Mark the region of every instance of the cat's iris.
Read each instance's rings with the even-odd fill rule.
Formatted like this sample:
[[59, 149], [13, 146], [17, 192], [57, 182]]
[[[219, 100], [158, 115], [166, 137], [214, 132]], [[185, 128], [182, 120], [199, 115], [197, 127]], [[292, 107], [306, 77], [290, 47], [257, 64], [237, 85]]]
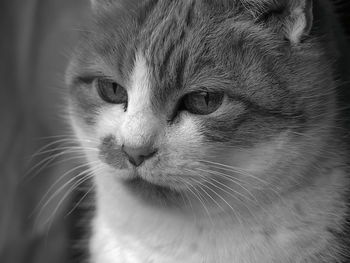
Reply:
[[207, 115], [212, 113], [216, 111], [222, 105], [224, 97], [224, 94], [219, 92], [196, 92], [188, 94], [184, 97], [183, 101], [183, 105], [184, 109], [193, 114], [202, 115]]
[[96, 79], [95, 81], [97, 88], [96, 86], [99, 95], [103, 100], [109, 103], [118, 104], [122, 104], [126, 107], [127, 107], [128, 99], [128, 95], [126, 91], [122, 86], [117, 83], [107, 79]]

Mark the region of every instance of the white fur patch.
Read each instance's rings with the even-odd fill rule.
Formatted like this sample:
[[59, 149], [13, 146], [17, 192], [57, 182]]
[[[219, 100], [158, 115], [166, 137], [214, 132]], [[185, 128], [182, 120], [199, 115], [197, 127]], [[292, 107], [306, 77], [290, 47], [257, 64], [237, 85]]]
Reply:
[[[96, 218], [94, 226], [95, 231], [92, 247], [94, 257], [92, 262], [101, 263], [190, 263], [209, 262], [232, 263], [257, 263], [284, 262], [300, 262], [311, 254], [316, 254], [326, 248], [329, 236], [325, 229], [325, 225], [336, 225], [340, 222], [331, 220], [327, 215], [338, 201], [336, 196], [325, 195], [325, 192], [333, 192], [338, 185], [344, 182], [345, 174], [339, 171], [333, 171], [333, 173], [316, 182], [317, 187], [308, 190], [296, 191], [283, 201], [268, 208], [268, 214], [256, 213], [260, 220], [258, 224], [243, 223], [244, 225], [234, 224], [230, 221], [218, 220], [214, 224], [189, 221], [185, 218], [181, 218], [174, 213], [157, 211], [149, 207], [143, 206], [126, 196], [124, 192], [117, 187], [100, 201], [100, 215]], [[294, 204], [298, 204], [308, 213], [296, 214]], [[113, 188], [113, 183], [109, 182], [104, 191], [108, 191]], [[345, 207], [339, 207], [337, 213], [342, 213]], [[300, 250], [304, 246], [308, 249]], [[306, 225], [305, 222], [314, 222]]]
[[126, 115], [120, 131], [124, 144], [134, 147], [139, 147], [151, 142], [153, 138], [156, 134], [159, 127], [159, 122], [155, 117], [151, 107], [151, 90], [149, 76], [149, 70], [144, 57], [140, 54], [138, 54], [135, 61], [134, 68], [129, 81], [129, 103]]
[[299, 43], [301, 38], [304, 33], [307, 23], [306, 17], [304, 11], [301, 7], [295, 9], [292, 15], [293, 21], [289, 24], [291, 25], [287, 25], [287, 33], [291, 42], [295, 44]]
[[97, 138], [103, 138], [110, 135], [114, 135], [119, 145], [124, 144], [135, 148], [140, 147], [151, 142], [156, 135], [159, 127], [159, 122], [151, 111], [151, 89], [149, 79], [149, 72], [145, 60], [141, 54], [137, 54], [134, 67], [126, 86], [129, 98], [127, 111], [125, 112], [122, 105], [109, 105], [102, 109], [99, 115], [99, 120], [97, 124]]

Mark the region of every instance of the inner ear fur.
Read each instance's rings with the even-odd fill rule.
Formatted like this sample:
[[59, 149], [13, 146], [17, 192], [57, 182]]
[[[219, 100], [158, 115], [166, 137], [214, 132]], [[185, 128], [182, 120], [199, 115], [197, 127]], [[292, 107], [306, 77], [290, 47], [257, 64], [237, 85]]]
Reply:
[[291, 44], [299, 44], [305, 36], [309, 35], [313, 22], [313, 0], [256, 0], [250, 1], [246, 0], [242, 0], [251, 6], [257, 21], [267, 27], [271, 28], [283, 37], [291, 42]]

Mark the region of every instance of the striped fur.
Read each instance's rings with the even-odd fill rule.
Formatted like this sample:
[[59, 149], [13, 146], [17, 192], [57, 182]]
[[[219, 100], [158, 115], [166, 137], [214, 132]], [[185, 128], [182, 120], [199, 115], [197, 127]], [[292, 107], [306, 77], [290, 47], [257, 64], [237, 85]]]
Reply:
[[[71, 96], [70, 108], [72, 124], [78, 138], [90, 138], [81, 142], [83, 146], [98, 149], [99, 153], [85, 152], [89, 161], [96, 162], [102, 167], [95, 175], [97, 209], [93, 225], [94, 234], [91, 240], [92, 262], [128, 263], [151, 262], [161, 263], [180, 262], [258, 263], [267, 262], [339, 262], [347, 259], [345, 242], [338, 236], [346, 227], [348, 182], [347, 147], [343, 140], [347, 121], [339, 121], [345, 113], [341, 108], [344, 99], [349, 62], [344, 37], [332, 11], [330, 3], [324, 0], [264, 1], [192, 0], [104, 1], [94, 1], [94, 19], [77, 50], [68, 70], [67, 81]], [[204, 90], [225, 92], [226, 96], [222, 106], [215, 112], [207, 116], [196, 116], [181, 109], [181, 100], [187, 93]], [[108, 105], [98, 97], [92, 80], [101, 76], [122, 84], [130, 96], [126, 112], [122, 105]], [[137, 168], [131, 166], [123, 151], [124, 144], [140, 146], [150, 144], [158, 150], [156, 155]], [[248, 199], [247, 194], [255, 199], [255, 203]], [[228, 167], [237, 167], [234, 172]]]

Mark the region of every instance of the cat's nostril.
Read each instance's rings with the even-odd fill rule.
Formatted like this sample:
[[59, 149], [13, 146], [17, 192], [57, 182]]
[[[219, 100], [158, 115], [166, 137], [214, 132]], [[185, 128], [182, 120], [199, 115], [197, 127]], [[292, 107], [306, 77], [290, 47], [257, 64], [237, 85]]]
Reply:
[[135, 148], [133, 147], [129, 147], [124, 145], [123, 144], [122, 149], [126, 154], [127, 155], [130, 162], [132, 164], [137, 167], [138, 166], [139, 166], [146, 160], [154, 156], [157, 151], [154, 148], [150, 147], [139, 147]]

